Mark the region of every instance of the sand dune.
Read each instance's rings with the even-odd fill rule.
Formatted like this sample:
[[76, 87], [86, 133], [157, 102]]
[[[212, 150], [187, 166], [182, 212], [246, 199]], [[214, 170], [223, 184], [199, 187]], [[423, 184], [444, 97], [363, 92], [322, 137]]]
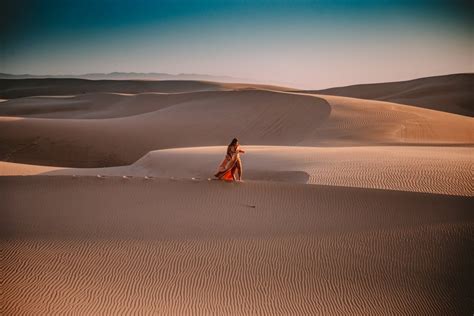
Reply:
[[[124, 105], [104, 105], [87, 114], [89, 105], [83, 110], [64, 111], [61, 115], [68, 119], [56, 119], [0, 117], [0, 156], [3, 161], [58, 166], [83, 167], [99, 167], [130, 164], [150, 151], [158, 149], [215, 145], [225, 145], [233, 136], [239, 136], [243, 144], [320, 146], [352, 146], [390, 144], [397, 145], [409, 143], [424, 144], [471, 144], [474, 138], [471, 118], [392, 103], [331, 96], [320, 96], [259, 90], [217, 91], [169, 95], [153, 94], [130, 96], [100, 95], [106, 99], [123, 98]], [[68, 105], [53, 105], [51, 110], [46, 109], [40, 115], [46, 117], [57, 116], [57, 107], [66, 109]], [[121, 117], [110, 119], [77, 119], [85, 117]], [[142, 100], [141, 105], [132, 106], [138, 99]]]
[[[331, 114], [329, 118], [317, 131], [317, 139], [324, 143], [343, 145], [348, 144], [394, 144], [401, 145], [405, 143], [420, 144], [432, 144], [467, 143], [472, 144], [474, 141], [473, 118], [465, 117], [442, 112], [418, 108], [389, 102], [365, 100], [344, 97], [316, 95], [326, 100], [331, 105]], [[300, 145], [310, 145], [312, 141], [303, 141]]]
[[343, 96], [366, 99], [370, 99], [387, 101], [458, 114], [470, 116], [474, 116], [474, 108], [473, 104], [474, 96], [474, 74], [468, 73], [464, 74], [458, 74], [423, 78], [407, 81], [383, 83], [365, 84], [354, 85], [345, 87], [339, 87], [322, 90], [311, 91], [312, 93], [328, 95]]
[[128, 94], [149, 93], [155, 92], [160, 93], [175, 93], [205, 91], [222, 91], [244, 89], [248, 88], [257, 89], [289, 90], [290, 88], [281, 87], [269, 85], [241, 83], [224, 83], [208, 81], [182, 80], [109, 80], [99, 80], [71, 79], [62, 78], [58, 79], [0, 79], [0, 98], [9, 99], [36, 96], [52, 96], [75, 95], [94, 93], [124, 93]]
[[[268, 86], [185, 81], [181, 82], [58, 80], [0, 80], [0, 242], [2, 261], [1, 315], [83, 314], [88, 315], [142, 314], [187, 315], [191, 314], [234, 315], [458, 315], [472, 313], [469, 273], [473, 270], [469, 243], [474, 230], [474, 215], [470, 210], [474, 188], [472, 181], [474, 141], [473, 118], [385, 101], [408, 102], [412, 104], [465, 114], [465, 97], [472, 99], [469, 89], [456, 90], [473, 76], [460, 75], [411, 82], [359, 87], [356, 98], [309, 93]], [[226, 144], [236, 135], [247, 152], [243, 156], [245, 182], [237, 183], [209, 180], [223, 158]]]
[[0, 178], [0, 197], [3, 202], [2, 230], [4, 311], [8, 314], [46, 314], [73, 311], [83, 314], [105, 314], [132, 313], [177, 315], [190, 314], [266, 314], [276, 315], [331, 314], [385, 314], [388, 310], [401, 315], [426, 314], [461, 314], [469, 312], [469, 268], [468, 240], [473, 231], [473, 215], [467, 210], [470, 202], [465, 197], [364, 189], [287, 184], [255, 183], [232, 184], [215, 181], [185, 181], [106, 178], [40, 177]]
[[[329, 148], [245, 146], [247, 153], [242, 158], [245, 167], [244, 178], [251, 180], [289, 182], [340, 186], [344, 186], [448, 194], [468, 196], [474, 194], [474, 185], [472, 181], [472, 159], [474, 155], [474, 148], [397, 146], [379, 147], [347, 147]], [[225, 153], [225, 147], [208, 147], [161, 150], [152, 152], [128, 167], [104, 168], [99, 171], [100, 174], [186, 178], [197, 178], [204, 179], [212, 177]], [[73, 169], [72, 172], [78, 175], [82, 174], [97, 175], [97, 169]], [[45, 174], [71, 174], [70, 172], [50, 170]]]
[[[271, 181], [382, 189], [470, 196], [474, 191], [472, 180], [472, 160], [474, 149], [467, 147], [425, 147], [409, 146], [320, 148], [273, 146], [246, 146], [247, 155], [243, 156], [244, 170], [244, 178], [248, 180]], [[45, 175], [108, 176], [155, 177], [181, 179], [203, 179], [212, 178], [225, 152], [225, 147], [198, 147], [190, 148], [160, 150], [151, 152], [130, 166], [103, 168], [58, 168], [0, 162], [0, 175]]]

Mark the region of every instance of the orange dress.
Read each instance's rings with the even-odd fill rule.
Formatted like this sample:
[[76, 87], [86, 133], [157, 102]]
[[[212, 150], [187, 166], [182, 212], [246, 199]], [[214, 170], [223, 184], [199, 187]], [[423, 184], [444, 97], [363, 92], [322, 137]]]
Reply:
[[233, 175], [240, 161], [239, 149], [239, 145], [235, 148], [231, 148], [226, 155], [226, 156], [219, 166], [218, 171], [215, 175], [218, 179], [225, 180], [234, 180], [234, 176]]

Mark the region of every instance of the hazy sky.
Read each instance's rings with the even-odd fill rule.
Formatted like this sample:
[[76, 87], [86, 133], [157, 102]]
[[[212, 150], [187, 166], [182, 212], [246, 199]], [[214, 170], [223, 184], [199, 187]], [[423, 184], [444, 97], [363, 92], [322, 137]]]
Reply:
[[193, 73], [234, 76], [305, 88], [321, 88], [358, 83], [400, 80], [433, 75], [474, 71], [473, 58], [474, 13], [471, 1], [416, 1], [352, 0], [286, 1], [230, 0], [216, 1], [74, 0], [3, 0], [0, 12], [0, 72], [40, 74], [78, 74], [94, 72], [148, 72]]

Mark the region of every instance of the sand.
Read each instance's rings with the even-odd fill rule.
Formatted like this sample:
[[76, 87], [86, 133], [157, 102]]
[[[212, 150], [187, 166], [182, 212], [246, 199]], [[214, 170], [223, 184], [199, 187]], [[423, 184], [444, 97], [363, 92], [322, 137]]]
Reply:
[[474, 115], [474, 108], [472, 101], [474, 98], [474, 74], [470, 73], [458, 74], [431, 77], [399, 82], [368, 84], [363, 84], [312, 91], [311, 93], [322, 94], [388, 101], [397, 103], [410, 105], [473, 117]]
[[426, 314], [461, 314], [468, 311], [470, 282], [466, 277], [471, 270], [468, 248], [474, 217], [468, 209], [470, 199], [455, 196], [329, 186], [259, 182], [237, 184], [207, 181], [145, 179], [48, 177], [0, 177], [1, 197], [5, 207], [2, 218], [2, 237], [5, 307], [6, 314], [33, 314], [64, 313], [72, 310], [80, 314], [105, 314], [132, 313], [177, 315], [190, 314], [255, 314], [278, 315], [329, 314]]
[[[59, 104], [52, 105], [52, 114], [44, 109], [43, 118], [5, 116], [0, 118], [0, 160], [20, 163], [70, 167], [102, 167], [131, 164], [150, 151], [158, 149], [204, 146], [226, 145], [237, 134], [243, 143], [255, 145], [320, 146], [402, 145], [409, 144], [462, 145], [474, 143], [473, 119], [468, 117], [380, 101], [373, 101], [342, 97], [322, 96], [263, 90], [241, 90], [237, 91], [221, 91], [199, 92], [170, 95], [153, 94], [121, 97], [142, 100], [139, 104], [132, 100], [123, 102], [134, 105], [129, 116], [125, 116], [123, 105], [111, 106], [106, 110], [99, 109], [89, 115], [122, 116], [114, 118], [94, 119], [83, 119], [84, 114], [74, 108], [71, 112], [67, 102], [63, 105], [62, 118], [52, 119], [47, 115], [56, 115]], [[99, 96], [104, 99], [117, 98], [111, 94]], [[151, 111], [136, 115], [146, 108]], [[7, 101], [1, 104], [10, 108]]]
[[[473, 118], [417, 106], [406, 105], [371, 96], [372, 100], [259, 85], [194, 82], [36, 80], [0, 80], [0, 161], [0, 223], [2, 303], [0, 313], [8, 315], [80, 314], [85, 315], [147, 314], [178, 315], [433, 315], [470, 314], [474, 303], [469, 275], [474, 267], [470, 253], [474, 219], [472, 211]], [[242, 155], [245, 183], [229, 183], [210, 179], [223, 158], [226, 144], [237, 135], [247, 153]], [[458, 90], [422, 89], [417, 98], [455, 101], [464, 98]], [[387, 95], [386, 85], [370, 87], [377, 96]]]
[[[248, 180], [313, 184], [395, 190], [469, 196], [474, 192], [474, 186], [472, 182], [472, 158], [474, 154], [474, 147], [416, 146], [374, 146], [352, 147], [298, 147], [276, 146], [245, 146], [246, 154], [241, 157], [245, 167], [243, 176]], [[105, 168], [64, 168], [0, 162], [0, 175], [32, 175], [109, 176], [152, 177], [182, 179], [203, 179], [212, 178], [226, 151], [225, 147], [199, 147], [159, 150], [149, 153], [131, 165]]]

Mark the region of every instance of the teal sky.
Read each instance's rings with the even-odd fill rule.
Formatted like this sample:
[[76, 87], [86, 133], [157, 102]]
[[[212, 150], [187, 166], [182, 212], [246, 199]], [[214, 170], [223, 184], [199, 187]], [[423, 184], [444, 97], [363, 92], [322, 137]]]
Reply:
[[371, 1], [326, 0], [312, 1], [243, 1], [193, 1], [47, 0], [6, 0], [0, 15], [0, 72], [40, 74], [78, 74], [96, 72], [156, 72], [225, 75], [304, 88], [321, 88], [358, 83], [402, 80], [433, 75], [474, 71], [473, 58], [473, 9], [471, 1]]

